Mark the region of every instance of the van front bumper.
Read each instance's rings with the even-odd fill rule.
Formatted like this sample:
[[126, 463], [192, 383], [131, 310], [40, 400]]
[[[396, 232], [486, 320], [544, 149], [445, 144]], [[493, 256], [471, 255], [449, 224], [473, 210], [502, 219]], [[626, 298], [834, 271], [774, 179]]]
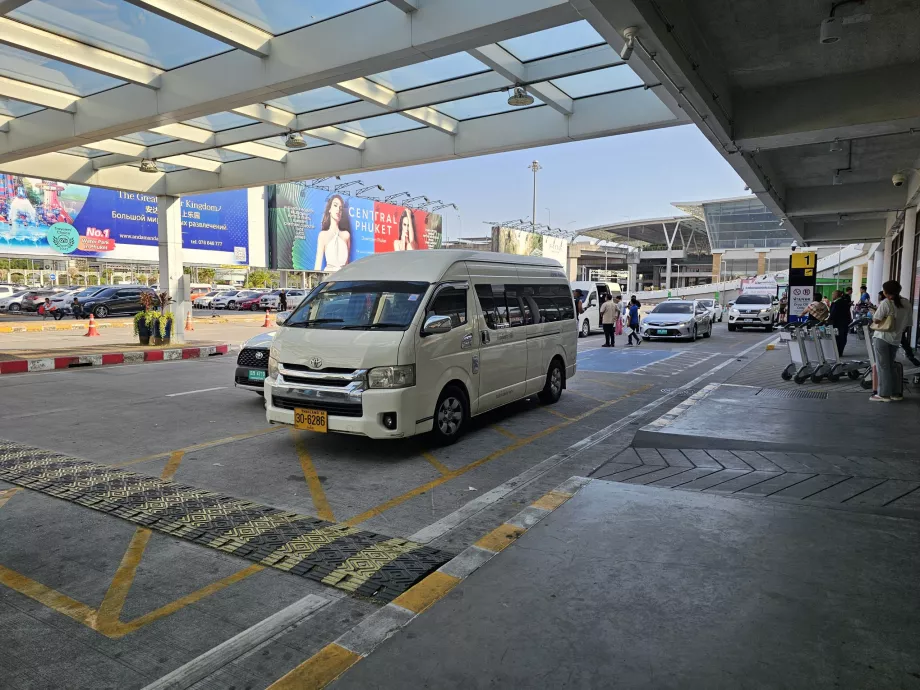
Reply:
[[[402, 438], [431, 430], [433, 418], [429, 416], [427, 420], [421, 420], [416, 411], [415, 398], [417, 394], [415, 387], [399, 389], [378, 389], [366, 390], [350, 395], [348, 399], [318, 396], [311, 392], [285, 386], [276, 386], [274, 379], [267, 379], [265, 385], [265, 398], [266, 418], [269, 423], [294, 424], [294, 407], [317, 410], [325, 410], [327, 414], [327, 427], [329, 432], [359, 435], [377, 439]], [[396, 415], [396, 426], [392, 430], [384, 426], [383, 417], [388, 413]]]

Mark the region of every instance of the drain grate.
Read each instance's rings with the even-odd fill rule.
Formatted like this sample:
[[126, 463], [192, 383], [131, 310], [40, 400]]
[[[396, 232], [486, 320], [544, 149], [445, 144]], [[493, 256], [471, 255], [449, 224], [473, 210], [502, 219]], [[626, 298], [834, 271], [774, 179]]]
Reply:
[[755, 394], [756, 396], [772, 398], [786, 398], [809, 399], [827, 399], [829, 395], [825, 392], [794, 390], [788, 390], [763, 388]]

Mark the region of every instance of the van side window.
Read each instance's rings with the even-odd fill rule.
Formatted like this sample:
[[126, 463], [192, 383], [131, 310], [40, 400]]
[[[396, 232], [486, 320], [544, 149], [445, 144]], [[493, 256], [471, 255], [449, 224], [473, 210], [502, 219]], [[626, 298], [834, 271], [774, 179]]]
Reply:
[[525, 325], [524, 313], [518, 298], [519, 294], [519, 286], [506, 285], [505, 288], [505, 298], [509, 324], [512, 327], [517, 327]]
[[445, 287], [439, 291], [428, 309], [427, 316], [449, 316], [451, 319], [452, 327], [456, 328], [467, 323], [467, 290], [451, 287]]
[[507, 308], [505, 302], [505, 285], [480, 285], [475, 286], [478, 299], [485, 318], [486, 324], [489, 329], [505, 328], [509, 324]]
[[568, 286], [560, 285], [548, 286], [554, 301], [559, 311], [559, 318], [562, 320], [570, 320], [575, 318], [575, 311], [573, 298]]

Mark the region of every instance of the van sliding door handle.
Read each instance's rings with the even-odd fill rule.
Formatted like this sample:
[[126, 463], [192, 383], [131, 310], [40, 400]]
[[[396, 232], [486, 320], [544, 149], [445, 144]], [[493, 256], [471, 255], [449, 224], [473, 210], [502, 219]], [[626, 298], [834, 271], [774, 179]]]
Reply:
[[488, 331], [483, 330], [482, 332], [481, 330], [481, 341], [482, 343], [486, 343], [490, 342], [490, 337]]

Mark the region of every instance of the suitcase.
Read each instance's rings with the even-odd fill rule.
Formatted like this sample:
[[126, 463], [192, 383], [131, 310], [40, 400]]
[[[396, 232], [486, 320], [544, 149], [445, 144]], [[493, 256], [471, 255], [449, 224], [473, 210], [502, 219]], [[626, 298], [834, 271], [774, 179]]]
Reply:
[[892, 393], [893, 396], [903, 396], [904, 380], [904, 369], [902, 363], [898, 361], [893, 362], [894, 385], [894, 389]]

